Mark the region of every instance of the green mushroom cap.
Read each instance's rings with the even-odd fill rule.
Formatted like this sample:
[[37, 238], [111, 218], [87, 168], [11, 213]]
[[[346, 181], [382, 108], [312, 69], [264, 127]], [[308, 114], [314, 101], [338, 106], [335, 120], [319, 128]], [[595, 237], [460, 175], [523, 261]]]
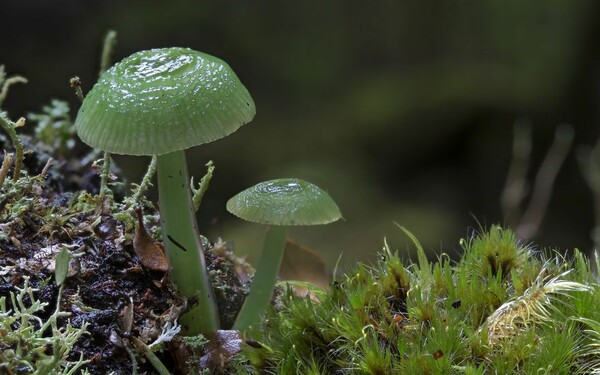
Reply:
[[254, 103], [249, 93], [229, 66], [218, 58], [186, 48], [175, 47], [142, 51], [132, 54], [105, 72], [86, 96], [78, 113], [75, 124], [80, 138], [89, 145], [112, 153], [134, 155], [159, 155], [181, 150], [201, 144], [211, 142], [235, 132], [238, 128], [252, 120], [256, 112]]
[[299, 179], [290, 179], [273, 180], [259, 183], [239, 193], [228, 201], [226, 207], [229, 212], [247, 221], [270, 225], [309, 225], [326, 224], [341, 219], [341, 214], [339, 208], [330, 196], [324, 191], [315, 185]]

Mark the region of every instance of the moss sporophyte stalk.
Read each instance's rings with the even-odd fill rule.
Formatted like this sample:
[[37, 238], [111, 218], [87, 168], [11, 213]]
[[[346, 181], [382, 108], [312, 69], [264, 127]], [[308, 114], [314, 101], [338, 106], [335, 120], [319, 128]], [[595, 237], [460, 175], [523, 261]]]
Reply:
[[171, 268], [171, 275], [180, 292], [193, 302], [193, 307], [180, 319], [188, 336], [218, 329], [218, 316], [209, 282], [190, 195], [190, 186], [184, 149], [213, 141], [231, 134], [254, 117], [256, 108], [250, 95], [229, 66], [218, 58], [186, 48], [166, 48], [138, 52], [126, 58], [106, 71], [85, 98], [76, 119], [77, 131], [82, 140], [91, 146], [112, 153], [132, 155], [156, 155], [160, 209], [164, 244]]

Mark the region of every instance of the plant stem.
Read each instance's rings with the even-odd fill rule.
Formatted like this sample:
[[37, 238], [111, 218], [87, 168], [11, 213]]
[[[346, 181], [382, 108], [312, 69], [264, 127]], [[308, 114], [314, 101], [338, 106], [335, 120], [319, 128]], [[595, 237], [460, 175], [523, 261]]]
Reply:
[[198, 189], [195, 189], [194, 184], [192, 179], [191, 184], [192, 194], [193, 192], [192, 200], [195, 213], [199, 209], [203, 196], [207, 189], [210, 181], [212, 179], [213, 173], [215, 168], [212, 161], [210, 161], [206, 164], [207, 168], [207, 172], [200, 182]]
[[516, 234], [523, 240], [528, 241], [536, 235], [546, 212], [557, 176], [565, 160], [569, 153], [574, 136], [573, 128], [569, 125], [561, 125], [556, 128], [554, 141], [545, 158], [536, 176], [529, 204], [523, 215], [519, 224], [515, 229]]
[[268, 228], [259, 262], [255, 274], [251, 289], [239, 313], [233, 328], [241, 331], [259, 322], [262, 315], [271, 301], [274, 288], [283, 256], [287, 235], [287, 226], [274, 226]]
[[4, 129], [8, 134], [15, 148], [15, 164], [13, 174], [13, 179], [16, 180], [20, 177], [22, 162], [23, 164], [24, 154], [23, 145], [18, 137], [16, 132], [16, 128], [25, 125], [25, 119], [21, 118], [15, 123], [9, 120], [5, 112], [0, 112], [0, 127]]
[[217, 311], [213, 293], [206, 268], [203, 250], [197, 230], [197, 226], [190, 195], [189, 181], [184, 150], [157, 156], [157, 169], [159, 196], [159, 202], [164, 245], [171, 267], [171, 276], [180, 293], [187, 297], [190, 305], [187, 312], [180, 319], [182, 326], [186, 328], [185, 334], [190, 336], [214, 331], [219, 328]]
[[[14, 76], [12, 77], [7, 79], [3, 82], [0, 81], [0, 84], [2, 84], [2, 88], [0, 90], [0, 105], [2, 105], [7, 96], [10, 86], [16, 83], [28, 83], [27, 79], [23, 77], [19, 76]], [[1, 72], [4, 69], [0, 69]]]
[[141, 203], [142, 198], [145, 194], [151, 184], [151, 180], [155, 173], [156, 169], [157, 158], [154, 154], [151, 159], [151, 161], [145, 174], [141, 182], [138, 187], [133, 196], [133, 201], [138, 207], [142, 207], [142, 201]]
[[100, 75], [110, 67], [111, 63], [111, 58], [114, 48], [115, 43], [116, 45], [116, 39], [117, 33], [113, 30], [109, 30], [105, 37], [101, 56], [100, 69]]

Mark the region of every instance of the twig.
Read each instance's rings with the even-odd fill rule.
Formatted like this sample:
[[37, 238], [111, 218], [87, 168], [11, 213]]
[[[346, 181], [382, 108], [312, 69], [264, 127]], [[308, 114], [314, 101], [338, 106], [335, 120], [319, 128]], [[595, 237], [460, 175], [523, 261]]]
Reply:
[[520, 120], [515, 123], [514, 130], [513, 150], [511, 164], [509, 168], [505, 185], [501, 197], [501, 205], [506, 224], [511, 227], [516, 227], [521, 216], [521, 211], [520, 207], [527, 194], [528, 187], [527, 184], [527, 173], [529, 168], [531, 151], [531, 124], [525, 120]]
[[593, 149], [588, 147], [583, 147], [578, 150], [577, 157], [583, 176], [593, 194], [594, 209], [595, 225], [591, 232], [591, 236], [594, 243], [594, 249], [600, 249], [600, 158], [600, 139]]
[[115, 44], [116, 44], [116, 39], [117, 33], [113, 30], [109, 30], [105, 37], [101, 57], [100, 70], [99, 74], [101, 74], [109, 68], [111, 64], [111, 59]]
[[540, 224], [545, 214], [552, 192], [556, 177], [566, 158], [571, 147], [574, 136], [573, 128], [569, 125], [559, 125], [556, 130], [554, 141], [543, 162], [536, 176], [533, 188], [531, 200], [518, 226], [515, 231], [520, 238], [526, 240], [530, 239], [537, 233]]
[[43, 168], [40, 174], [42, 178], [45, 178], [47, 176], [49, 169], [53, 164], [53, 159], [51, 158], [50, 157], [47, 161], [47, 162]]

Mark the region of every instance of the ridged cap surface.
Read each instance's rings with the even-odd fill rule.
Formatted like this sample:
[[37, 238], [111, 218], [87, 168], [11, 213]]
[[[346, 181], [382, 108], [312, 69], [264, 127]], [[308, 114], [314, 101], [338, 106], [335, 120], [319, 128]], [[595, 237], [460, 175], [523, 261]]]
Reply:
[[255, 105], [249, 93], [229, 66], [218, 58], [186, 48], [174, 47], [137, 52], [118, 63], [104, 73], [86, 96], [78, 113], [75, 123], [79, 137], [89, 145], [112, 153], [134, 155], [158, 155], [188, 148], [224, 137], [236, 131], [239, 127], [252, 120], [255, 114]]
[[307, 225], [326, 224], [341, 219], [340, 209], [328, 194], [314, 184], [298, 179], [278, 179], [259, 183], [239, 193], [228, 201], [226, 207], [229, 212], [247, 221], [270, 225]]

